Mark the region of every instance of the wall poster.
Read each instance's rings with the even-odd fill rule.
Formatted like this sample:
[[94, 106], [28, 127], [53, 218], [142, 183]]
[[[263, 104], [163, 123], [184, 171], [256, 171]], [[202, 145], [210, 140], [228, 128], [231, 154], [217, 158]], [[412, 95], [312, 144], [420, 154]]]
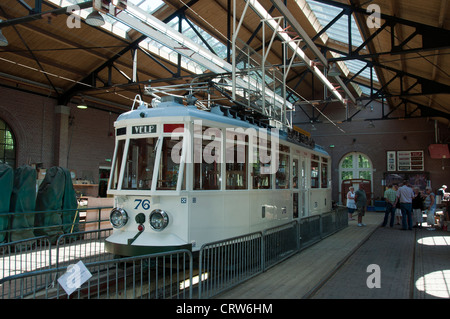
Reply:
[[387, 171], [396, 171], [396, 152], [394, 151], [387, 151]]
[[422, 151], [397, 151], [397, 170], [400, 171], [423, 171], [424, 169], [424, 152]]

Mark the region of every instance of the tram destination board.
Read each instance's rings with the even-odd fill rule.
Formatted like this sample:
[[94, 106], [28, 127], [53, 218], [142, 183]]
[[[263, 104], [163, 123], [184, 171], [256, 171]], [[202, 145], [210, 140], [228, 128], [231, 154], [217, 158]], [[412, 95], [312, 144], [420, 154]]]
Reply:
[[132, 134], [143, 134], [156, 133], [157, 126], [155, 125], [140, 125], [136, 126], [133, 126], [132, 129]]

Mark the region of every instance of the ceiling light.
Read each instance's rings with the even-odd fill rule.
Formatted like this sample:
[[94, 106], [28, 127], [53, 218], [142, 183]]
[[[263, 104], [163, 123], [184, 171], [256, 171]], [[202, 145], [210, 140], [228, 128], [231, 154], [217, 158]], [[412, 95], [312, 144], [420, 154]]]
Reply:
[[332, 64], [328, 72], [328, 76], [334, 76], [332, 77], [340, 76], [341, 74], [341, 73], [336, 65], [337, 64]]
[[94, 26], [101, 26], [105, 24], [105, 21], [101, 14], [98, 11], [94, 10], [86, 17], [86, 18], [85, 22], [89, 25]]
[[85, 98], [81, 98], [81, 103], [78, 105], [77, 106], [78, 109], [87, 109], [88, 107], [86, 104], [85, 100], [83, 99]]

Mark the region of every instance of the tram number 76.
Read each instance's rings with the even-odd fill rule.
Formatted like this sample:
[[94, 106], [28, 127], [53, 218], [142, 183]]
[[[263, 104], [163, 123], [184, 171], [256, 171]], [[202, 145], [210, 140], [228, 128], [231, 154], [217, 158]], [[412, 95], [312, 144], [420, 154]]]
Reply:
[[142, 208], [142, 209], [146, 210], [150, 209], [150, 201], [147, 199], [141, 200], [143, 199], [135, 199], [135, 204], [137, 201], [137, 206], [136, 204], [135, 209], [138, 209], [140, 205]]

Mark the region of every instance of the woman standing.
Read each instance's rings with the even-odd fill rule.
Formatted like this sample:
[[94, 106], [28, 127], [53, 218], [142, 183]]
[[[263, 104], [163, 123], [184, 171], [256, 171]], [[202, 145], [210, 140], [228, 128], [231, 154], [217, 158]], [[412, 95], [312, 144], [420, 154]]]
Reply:
[[426, 196], [424, 204], [425, 204], [425, 208], [427, 211], [427, 224], [431, 226], [430, 227], [426, 229], [431, 230], [435, 230], [434, 225], [434, 218], [436, 207], [435, 195], [432, 191], [432, 187], [426, 187]]
[[354, 187], [352, 186], [349, 187], [349, 191], [347, 194], [347, 200], [348, 216], [349, 220], [354, 220], [354, 218], [352, 216], [354, 212], [356, 209], [355, 196]]
[[414, 222], [415, 220], [415, 226], [412, 227], [416, 228], [422, 228], [422, 224], [423, 218], [422, 214], [423, 204], [424, 201], [421, 193], [419, 188], [415, 186], [414, 190], [415, 196], [412, 201], [413, 217]]

